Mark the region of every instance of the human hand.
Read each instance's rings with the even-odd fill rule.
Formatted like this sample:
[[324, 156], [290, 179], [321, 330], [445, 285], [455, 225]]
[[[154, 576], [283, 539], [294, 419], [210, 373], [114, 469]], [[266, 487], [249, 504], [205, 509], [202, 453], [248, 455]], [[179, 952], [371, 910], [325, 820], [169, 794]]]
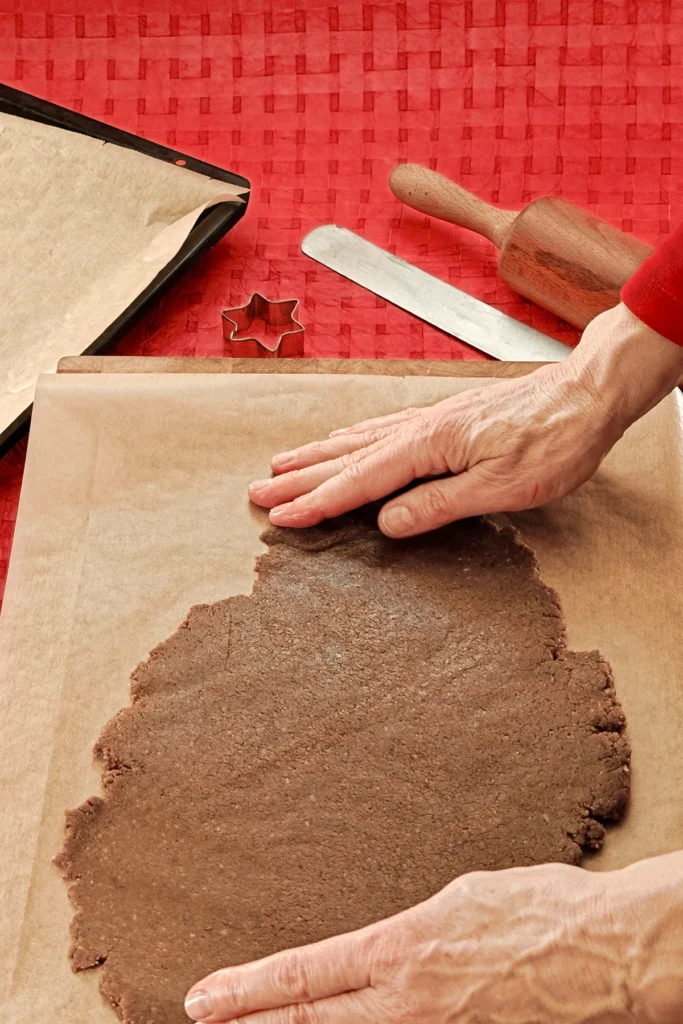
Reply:
[[596, 318], [588, 327], [577, 350], [563, 362], [544, 367], [527, 376], [468, 391], [428, 408], [414, 409], [366, 421], [332, 434], [329, 438], [273, 457], [274, 479], [254, 482], [248, 491], [252, 502], [270, 509], [271, 522], [280, 526], [305, 527], [387, 496], [416, 480], [428, 480], [385, 504], [379, 518], [380, 529], [389, 536], [404, 537], [434, 529], [456, 519], [493, 512], [519, 510], [549, 503], [572, 491], [590, 477], [624, 430], [675, 386], [683, 369], [683, 350], [648, 329], [621, 305]]
[[557, 864], [464, 875], [423, 904], [369, 927], [308, 946], [278, 953], [261, 961], [216, 972], [196, 985], [187, 996], [186, 1011], [193, 1020], [250, 1024], [675, 1024], [683, 1018], [683, 855], [675, 854], [640, 863], [622, 871], [601, 874]]

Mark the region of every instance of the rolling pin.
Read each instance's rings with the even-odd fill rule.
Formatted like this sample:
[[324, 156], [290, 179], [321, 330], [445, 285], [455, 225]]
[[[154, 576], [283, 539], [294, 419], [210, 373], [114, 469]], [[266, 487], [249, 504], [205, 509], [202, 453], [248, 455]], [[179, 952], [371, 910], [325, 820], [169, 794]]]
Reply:
[[389, 183], [394, 196], [416, 210], [482, 234], [499, 248], [499, 274], [512, 289], [580, 328], [601, 312], [618, 304], [620, 288], [652, 250], [649, 246], [562, 199], [548, 196], [536, 199], [520, 212], [496, 208], [472, 194], [442, 175], [416, 164], [401, 164], [392, 171]]

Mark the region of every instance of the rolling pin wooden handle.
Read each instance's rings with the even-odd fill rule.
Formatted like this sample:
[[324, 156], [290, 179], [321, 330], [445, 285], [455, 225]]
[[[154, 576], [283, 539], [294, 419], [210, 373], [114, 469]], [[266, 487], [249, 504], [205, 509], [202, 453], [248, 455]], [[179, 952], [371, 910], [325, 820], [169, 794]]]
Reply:
[[390, 187], [395, 196], [407, 205], [421, 212], [480, 233], [492, 241], [498, 248], [502, 247], [517, 216], [516, 212], [496, 208], [475, 196], [441, 174], [419, 165], [406, 163], [397, 166], [391, 173], [389, 180]]

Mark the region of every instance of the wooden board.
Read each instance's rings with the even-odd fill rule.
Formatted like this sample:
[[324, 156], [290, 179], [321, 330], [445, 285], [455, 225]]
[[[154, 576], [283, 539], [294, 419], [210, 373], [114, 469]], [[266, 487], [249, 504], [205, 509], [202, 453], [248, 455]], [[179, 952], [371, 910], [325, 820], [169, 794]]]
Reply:
[[62, 358], [58, 365], [58, 373], [307, 373], [330, 374], [367, 374], [397, 376], [486, 377], [512, 378], [525, 375], [545, 364], [533, 362], [511, 362], [480, 360], [370, 360], [297, 358], [293, 359], [265, 358], [261, 359], [180, 357], [87, 356]]

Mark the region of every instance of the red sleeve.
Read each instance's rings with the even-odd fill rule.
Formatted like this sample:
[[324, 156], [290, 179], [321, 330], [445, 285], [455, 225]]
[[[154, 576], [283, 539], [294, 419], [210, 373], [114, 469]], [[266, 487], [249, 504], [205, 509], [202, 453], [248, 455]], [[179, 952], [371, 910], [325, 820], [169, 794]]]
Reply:
[[622, 288], [621, 299], [631, 312], [653, 330], [679, 345], [683, 346], [683, 222], [659, 246], [641, 265]]

